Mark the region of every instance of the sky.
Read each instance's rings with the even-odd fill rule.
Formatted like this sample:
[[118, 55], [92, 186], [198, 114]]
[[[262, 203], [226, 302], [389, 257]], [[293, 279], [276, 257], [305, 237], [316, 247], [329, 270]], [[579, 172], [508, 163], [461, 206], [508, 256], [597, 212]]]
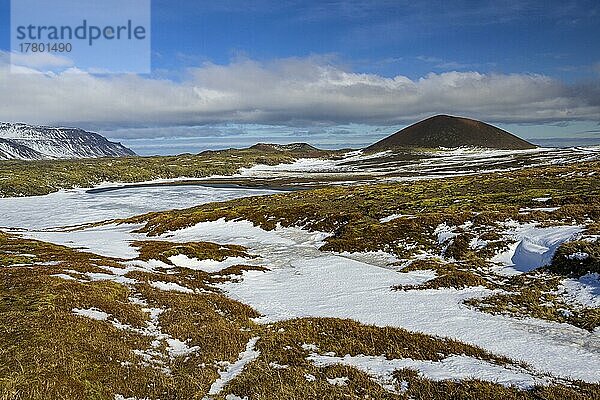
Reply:
[[398, 0], [362, 1], [228, 0], [214, 1], [153, 0], [151, 11], [151, 74], [96, 74], [83, 71], [67, 60], [50, 56], [29, 65], [38, 73], [16, 74], [10, 73], [10, 0], [0, 0], [0, 121], [83, 127], [124, 143], [140, 154], [170, 154], [249, 145], [258, 142], [287, 143], [301, 141], [328, 148], [357, 147], [369, 144], [423, 118], [440, 113], [471, 117], [492, 123], [539, 144], [581, 145], [600, 143], [600, 4], [597, 0], [565, 1], [410, 1]]

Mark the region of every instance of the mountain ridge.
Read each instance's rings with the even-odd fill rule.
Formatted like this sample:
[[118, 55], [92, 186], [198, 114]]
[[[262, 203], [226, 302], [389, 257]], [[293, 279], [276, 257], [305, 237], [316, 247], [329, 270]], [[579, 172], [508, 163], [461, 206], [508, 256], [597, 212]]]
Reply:
[[39, 126], [20, 123], [0, 123], [0, 159], [34, 160], [69, 159], [86, 158], [135, 156], [134, 152], [121, 144], [110, 141], [101, 135], [78, 128]]

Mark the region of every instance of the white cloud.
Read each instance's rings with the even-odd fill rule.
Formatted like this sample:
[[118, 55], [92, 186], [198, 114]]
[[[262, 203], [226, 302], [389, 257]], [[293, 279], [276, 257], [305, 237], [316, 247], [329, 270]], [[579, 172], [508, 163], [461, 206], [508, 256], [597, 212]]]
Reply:
[[[61, 67], [69, 67], [73, 65], [73, 61], [67, 57], [46, 52], [38, 52], [26, 53], [14, 52], [10, 54], [10, 61], [13, 67], [20, 67], [24, 69], [32, 68], [32, 72], [38, 72], [43, 69]], [[15, 68], [11, 71], [14, 72]]]
[[10, 73], [6, 53], [0, 55], [0, 120], [39, 123], [89, 124], [134, 126], [214, 124], [218, 123], [304, 125], [327, 125], [357, 123], [387, 125], [409, 122], [435, 113], [448, 113], [465, 115], [493, 122], [539, 122], [581, 120], [598, 120], [600, 113], [600, 85], [572, 86], [542, 75], [528, 74], [483, 74], [475, 72], [459, 72], [433, 73], [416, 80], [400, 75], [390, 78], [372, 74], [355, 73], [332, 64], [330, 59], [318, 57], [283, 59], [264, 63], [251, 60], [239, 60], [226, 65], [206, 64], [190, 70], [183, 80], [177, 81], [131, 75], [96, 76], [74, 71], [57, 74], [20, 75]]

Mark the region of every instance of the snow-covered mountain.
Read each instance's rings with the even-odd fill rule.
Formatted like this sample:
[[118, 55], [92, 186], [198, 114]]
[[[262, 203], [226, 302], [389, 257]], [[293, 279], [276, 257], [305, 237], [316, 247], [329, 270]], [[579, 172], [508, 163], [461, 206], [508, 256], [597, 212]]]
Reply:
[[101, 135], [76, 128], [64, 128], [41, 126], [35, 126], [19, 123], [0, 123], [0, 159], [12, 159], [29, 160], [52, 159], [87, 158], [134, 156], [134, 152], [121, 144], [109, 141]]
[[41, 160], [47, 158], [44, 155], [26, 146], [17, 143], [7, 139], [0, 138], [0, 160], [12, 159], [27, 160]]

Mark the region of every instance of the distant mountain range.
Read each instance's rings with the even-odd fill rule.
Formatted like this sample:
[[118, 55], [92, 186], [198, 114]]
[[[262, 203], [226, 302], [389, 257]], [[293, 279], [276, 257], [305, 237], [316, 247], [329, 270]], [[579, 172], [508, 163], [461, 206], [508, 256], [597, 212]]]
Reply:
[[[101, 135], [76, 128], [62, 128], [30, 125], [18, 123], [0, 123], [0, 159], [36, 160], [113, 157], [135, 156], [134, 152], [121, 144], [109, 141]], [[532, 149], [536, 146], [508, 132], [483, 122], [467, 118], [444, 115], [437, 115], [416, 123], [364, 149], [369, 152], [411, 148], [445, 148], [472, 147], [515, 150], [522, 149]], [[249, 149], [265, 152], [287, 152], [297, 154], [316, 154], [321, 151], [306, 143], [297, 143], [285, 145], [258, 143]]]
[[76, 128], [64, 128], [41, 126], [36, 126], [19, 123], [0, 123], [0, 159], [35, 160], [86, 158], [135, 156], [134, 152], [121, 144], [109, 141], [101, 135]]
[[513, 150], [537, 148], [536, 146], [508, 132], [483, 122], [467, 118], [444, 115], [437, 115], [416, 123], [366, 148], [365, 151], [378, 151], [391, 150], [399, 148], [441, 148], [474, 147]]

